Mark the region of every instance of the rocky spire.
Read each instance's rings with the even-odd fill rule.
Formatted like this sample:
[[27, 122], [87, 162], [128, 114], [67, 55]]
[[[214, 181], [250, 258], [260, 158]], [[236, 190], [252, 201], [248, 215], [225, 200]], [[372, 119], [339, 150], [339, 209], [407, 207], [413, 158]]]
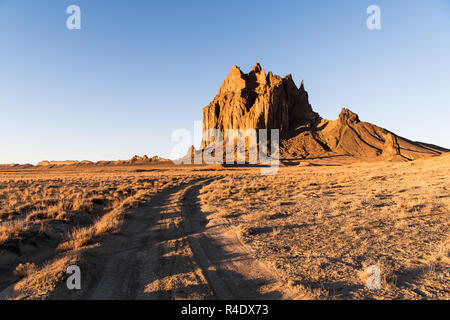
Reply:
[[244, 78], [244, 74], [241, 71], [239, 67], [235, 65], [231, 69], [229, 73], [219, 90], [219, 95], [223, 95], [229, 92], [240, 92], [246, 86], [246, 82]]
[[358, 115], [355, 113], [346, 108], [342, 108], [341, 112], [339, 116], [339, 121], [343, 124], [352, 124], [359, 123], [360, 121]]
[[244, 74], [238, 66], [233, 66], [214, 99], [208, 106], [203, 109], [203, 122], [204, 142], [201, 146], [205, 146], [210, 137], [205, 134], [208, 129], [218, 129], [223, 132], [227, 129], [277, 129], [286, 130], [300, 123], [313, 122], [318, 119], [318, 115], [312, 111], [306, 91], [298, 89], [290, 74], [283, 78], [270, 72], [267, 75], [261, 64], [257, 63], [248, 74]]

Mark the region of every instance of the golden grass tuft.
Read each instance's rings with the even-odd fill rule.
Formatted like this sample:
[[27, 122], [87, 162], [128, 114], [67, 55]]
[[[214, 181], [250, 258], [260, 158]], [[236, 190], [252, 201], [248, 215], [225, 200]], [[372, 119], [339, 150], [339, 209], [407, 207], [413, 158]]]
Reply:
[[0, 246], [4, 244], [13, 239], [17, 239], [21, 238], [21, 236], [29, 230], [29, 225], [23, 220], [14, 220], [16, 221], [11, 221], [3, 222], [0, 226]]
[[14, 285], [14, 289], [18, 294], [15, 299], [43, 299], [47, 297], [49, 293], [53, 290], [60, 281], [64, 279], [67, 269], [70, 265], [75, 263], [77, 259], [75, 256], [67, 255], [46, 263], [41, 268], [31, 267], [27, 267], [19, 268], [25, 276]]

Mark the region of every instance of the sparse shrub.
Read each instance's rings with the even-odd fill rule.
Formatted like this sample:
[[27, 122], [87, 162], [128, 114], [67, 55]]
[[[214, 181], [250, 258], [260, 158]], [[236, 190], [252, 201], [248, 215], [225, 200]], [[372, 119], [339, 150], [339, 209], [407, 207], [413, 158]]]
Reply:
[[47, 217], [47, 213], [43, 210], [39, 209], [32, 212], [26, 217], [25, 221], [29, 222], [33, 221], [37, 221], [46, 219]]
[[22, 278], [23, 277], [29, 276], [31, 274], [36, 271], [36, 265], [33, 263], [26, 263], [24, 264], [19, 264], [15, 269], [13, 273], [14, 273], [14, 275]]
[[77, 250], [82, 248], [88, 245], [91, 241], [93, 237], [93, 232], [92, 228], [88, 227], [84, 227], [82, 228], [78, 228], [70, 231], [68, 237], [67, 237], [69, 240], [59, 245], [57, 249], [62, 251]]
[[93, 231], [95, 236], [99, 236], [109, 234], [117, 233], [122, 222], [120, 215], [121, 211], [114, 210], [109, 213], [105, 215], [99, 220], [95, 223], [93, 227]]
[[265, 220], [271, 219], [272, 215], [271, 213], [267, 212], [258, 212], [254, 213], [248, 214], [242, 217], [246, 220], [264, 221]]
[[65, 256], [46, 263], [41, 268], [33, 267], [26, 267], [22, 270], [26, 273], [22, 279], [14, 285], [14, 290], [19, 293], [16, 299], [45, 299], [48, 295], [65, 276], [68, 266], [74, 263], [78, 257], [75, 256], [67, 255]]
[[282, 230], [282, 228], [277, 226], [278, 227], [273, 227], [272, 232], [272, 236], [273, 238], [277, 238], [280, 234]]
[[20, 238], [22, 234], [26, 233], [29, 229], [29, 225], [23, 220], [17, 220], [13, 221], [10, 221], [0, 224], [0, 246], [4, 244], [10, 240]]

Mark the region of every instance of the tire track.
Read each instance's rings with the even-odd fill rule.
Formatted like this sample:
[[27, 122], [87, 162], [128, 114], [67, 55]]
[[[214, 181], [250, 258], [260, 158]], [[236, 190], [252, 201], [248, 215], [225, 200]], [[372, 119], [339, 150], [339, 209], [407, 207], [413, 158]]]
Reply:
[[194, 254], [194, 258], [201, 267], [214, 294], [214, 299], [232, 299], [245, 300], [250, 299], [254, 300], [261, 299], [293, 299], [299, 295], [295, 292], [288, 289], [278, 277], [276, 273], [263, 263], [254, 258], [251, 252], [239, 239], [225, 219], [219, 219], [209, 223], [206, 217], [206, 213], [201, 211], [198, 195], [203, 184], [195, 184], [187, 189], [184, 198], [182, 210], [187, 232], [190, 234], [189, 241]]
[[52, 294], [51, 299], [235, 299], [288, 299], [296, 297], [277, 277], [276, 273], [259, 261], [253, 258], [250, 250], [242, 244], [225, 220], [208, 223], [207, 213], [201, 211], [198, 196], [201, 188], [219, 177], [198, 179], [178, 187], [158, 193], [145, 205], [127, 215], [120, 234], [107, 237], [103, 240], [101, 246], [88, 250], [80, 261], [82, 272], [82, 291], [68, 291], [63, 284]]

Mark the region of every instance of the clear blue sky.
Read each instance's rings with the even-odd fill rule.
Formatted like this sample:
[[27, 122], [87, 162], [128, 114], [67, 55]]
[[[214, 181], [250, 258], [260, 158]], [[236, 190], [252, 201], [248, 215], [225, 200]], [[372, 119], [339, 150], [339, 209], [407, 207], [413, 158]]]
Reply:
[[[343, 105], [357, 112], [362, 120], [371, 122], [408, 138], [450, 147], [450, 0], [422, 0], [274, 1], [191, 1], [41, 0], [0, 0], [0, 163], [35, 163], [41, 160], [78, 160], [127, 159], [136, 154], [169, 156], [174, 143], [170, 141], [172, 130], [179, 128], [193, 129], [194, 120], [201, 120], [201, 109], [213, 99], [230, 68], [235, 64], [247, 72], [258, 61], [265, 68], [283, 76], [291, 72], [297, 84], [304, 78], [313, 108], [325, 118], [336, 119]], [[382, 30], [371, 31], [366, 28], [366, 7], [374, 3], [381, 7]], [[82, 29], [71, 31], [66, 28], [66, 8], [72, 4], [80, 5], [82, 12]]]

